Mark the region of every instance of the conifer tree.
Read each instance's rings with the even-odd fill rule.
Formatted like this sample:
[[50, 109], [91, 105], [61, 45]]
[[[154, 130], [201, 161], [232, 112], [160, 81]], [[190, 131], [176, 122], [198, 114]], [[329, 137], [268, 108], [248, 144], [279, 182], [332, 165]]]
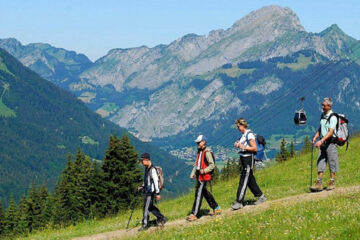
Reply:
[[17, 224], [17, 207], [14, 199], [12, 195], [9, 202], [9, 205], [6, 211], [6, 213], [4, 219], [4, 233], [7, 234], [13, 233], [14, 230]]
[[289, 155], [291, 158], [295, 157], [296, 153], [294, 147], [294, 143], [295, 142], [291, 141], [290, 146]]
[[90, 217], [95, 218], [99, 218], [105, 216], [106, 212], [106, 188], [103, 179], [102, 173], [95, 160], [92, 164], [90, 171], [90, 178], [89, 185], [87, 191], [89, 195], [90, 205]]
[[67, 162], [65, 167], [63, 170], [58, 183], [55, 189], [55, 203], [54, 220], [54, 224], [67, 225], [70, 223], [75, 224], [79, 218], [77, 208], [78, 203], [75, 196], [74, 191], [75, 187], [74, 180], [74, 175], [73, 164], [70, 153], [67, 158]]
[[275, 158], [277, 162], [281, 162], [286, 161], [289, 157], [289, 153], [286, 147], [286, 142], [284, 138], [283, 138], [281, 142], [280, 148], [280, 152], [277, 153], [275, 157]]
[[31, 231], [34, 229], [39, 229], [41, 226], [41, 212], [42, 210], [40, 194], [40, 189], [36, 184], [32, 184], [32, 185], [29, 191], [27, 203], [28, 205], [28, 216], [30, 220], [29, 221], [29, 231]]
[[303, 149], [302, 147], [302, 152], [306, 152], [305, 153], [310, 151], [311, 149], [311, 143], [308, 136], [305, 136], [304, 140]]
[[25, 196], [23, 196], [20, 201], [18, 206], [16, 220], [17, 218], [16, 227], [14, 230], [14, 232], [19, 234], [24, 233], [32, 232], [33, 216], [31, 216], [29, 207], [30, 207], [28, 200]]
[[2, 206], [2, 201], [0, 201], [0, 236], [3, 235], [4, 231], [4, 218], [5, 218]]
[[141, 184], [142, 173], [139, 167], [137, 159], [137, 154], [130, 142], [129, 137], [125, 134], [120, 140], [115, 136], [111, 136], [109, 146], [106, 152], [102, 167], [104, 179], [108, 196], [107, 207], [109, 213], [117, 213], [119, 210], [128, 208], [130, 204], [133, 200], [136, 193], [137, 186]]
[[88, 218], [90, 214], [90, 199], [87, 192], [89, 185], [90, 180], [91, 164], [90, 158], [83, 153], [79, 147], [76, 155], [73, 166], [74, 180], [74, 184], [75, 186], [74, 191], [76, 202], [77, 217], [80, 219]]
[[42, 184], [39, 194], [40, 198], [40, 204], [41, 214], [39, 218], [39, 228], [42, 228], [50, 224], [51, 217], [53, 214], [51, 211], [52, 207], [48, 205], [49, 198], [51, 197], [45, 185], [46, 184]]

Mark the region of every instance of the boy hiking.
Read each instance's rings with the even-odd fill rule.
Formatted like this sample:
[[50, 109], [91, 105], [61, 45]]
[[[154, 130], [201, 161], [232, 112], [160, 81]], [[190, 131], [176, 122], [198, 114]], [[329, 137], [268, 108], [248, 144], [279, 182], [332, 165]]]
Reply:
[[144, 176], [144, 184], [138, 187], [138, 190], [144, 190], [145, 195], [144, 202], [143, 211], [142, 226], [138, 231], [143, 231], [149, 229], [149, 216], [151, 211], [157, 218], [157, 224], [162, 226], [166, 223], [168, 219], [162, 215], [160, 211], [154, 204], [154, 199], [160, 202], [161, 198], [159, 184], [159, 178], [157, 172], [150, 159], [150, 154], [144, 152], [140, 157], [139, 162], [145, 167]]
[[210, 149], [206, 147], [206, 139], [204, 135], [199, 135], [195, 141], [197, 143], [198, 151], [195, 162], [194, 167], [190, 175], [190, 179], [196, 178], [196, 184], [195, 197], [193, 205], [191, 214], [185, 219], [189, 221], [193, 221], [197, 220], [200, 209], [203, 196], [204, 196], [209, 205], [213, 210], [214, 215], [221, 213], [220, 207], [217, 203], [212, 195], [207, 189], [206, 185], [211, 179], [211, 173], [215, 167], [213, 155]]

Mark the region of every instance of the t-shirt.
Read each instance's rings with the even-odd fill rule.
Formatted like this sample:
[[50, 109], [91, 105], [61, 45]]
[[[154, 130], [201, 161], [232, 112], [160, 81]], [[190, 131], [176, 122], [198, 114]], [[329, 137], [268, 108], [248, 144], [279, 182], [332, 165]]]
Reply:
[[333, 136], [335, 136], [336, 132], [337, 119], [336, 116], [332, 116], [330, 119], [330, 121], [328, 121], [328, 119], [331, 113], [334, 113], [330, 110], [326, 115], [323, 114], [320, 121], [321, 137], [321, 138], [325, 136], [328, 132], [330, 128], [334, 129], [334, 133]]
[[[249, 132], [252, 130], [248, 129], [241, 137], [239, 141], [239, 143], [245, 145], [243, 146], [247, 147], [251, 146], [249, 144], [250, 140], [254, 139], [255, 141], [255, 134], [254, 136], [253, 132]], [[240, 152], [240, 156], [247, 157], [247, 156], [251, 156], [251, 153], [250, 153], [246, 151], [241, 149]]]

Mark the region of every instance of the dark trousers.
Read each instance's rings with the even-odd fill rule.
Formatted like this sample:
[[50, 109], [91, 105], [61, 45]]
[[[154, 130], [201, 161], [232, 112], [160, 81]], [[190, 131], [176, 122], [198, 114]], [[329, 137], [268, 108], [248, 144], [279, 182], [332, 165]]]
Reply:
[[154, 214], [157, 218], [159, 220], [165, 219], [164, 218], [159, 209], [154, 205], [154, 201], [155, 195], [153, 194], [151, 195], [145, 195], [143, 210], [142, 226], [145, 227], [147, 227], [149, 223], [149, 218], [150, 212]]
[[247, 187], [249, 187], [249, 188], [254, 195], [255, 197], [259, 197], [263, 194], [258, 185], [253, 174], [253, 169], [252, 171], [253, 163], [253, 156], [248, 156], [250, 157], [240, 157], [241, 162], [242, 166], [242, 169], [240, 177], [239, 184], [237, 192], [237, 196], [236, 200], [242, 203], [244, 199]]
[[193, 213], [196, 217], [197, 216], [200, 210], [201, 205], [202, 201], [202, 199], [204, 196], [209, 205], [212, 209], [215, 209], [218, 205], [213, 196], [207, 189], [206, 184], [207, 186], [207, 181], [200, 181], [197, 176], [196, 180], [197, 180], [196, 184], [195, 197], [192, 209], [192, 215]]

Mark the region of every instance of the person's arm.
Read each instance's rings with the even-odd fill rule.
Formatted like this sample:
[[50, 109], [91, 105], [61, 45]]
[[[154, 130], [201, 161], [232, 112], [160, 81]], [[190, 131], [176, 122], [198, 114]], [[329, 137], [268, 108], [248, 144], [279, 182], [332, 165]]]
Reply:
[[319, 128], [315, 134], [312, 139], [312, 142], [313, 144], [320, 135], [321, 128], [319, 126]]
[[153, 167], [151, 170], [151, 177], [153, 181], [155, 190], [155, 193], [156, 195], [160, 195], [159, 182], [158, 176], [156, 172], [156, 169]]
[[194, 167], [191, 172], [190, 177], [192, 180], [195, 176], [196, 171], [196, 167], [194, 164]]
[[330, 119], [330, 126], [329, 130], [326, 135], [321, 138], [318, 142], [316, 142], [315, 146], [318, 147], [322, 144], [327, 140], [331, 138], [334, 133], [334, 130], [336, 126], [337, 122], [337, 120], [335, 116], [332, 116]]

